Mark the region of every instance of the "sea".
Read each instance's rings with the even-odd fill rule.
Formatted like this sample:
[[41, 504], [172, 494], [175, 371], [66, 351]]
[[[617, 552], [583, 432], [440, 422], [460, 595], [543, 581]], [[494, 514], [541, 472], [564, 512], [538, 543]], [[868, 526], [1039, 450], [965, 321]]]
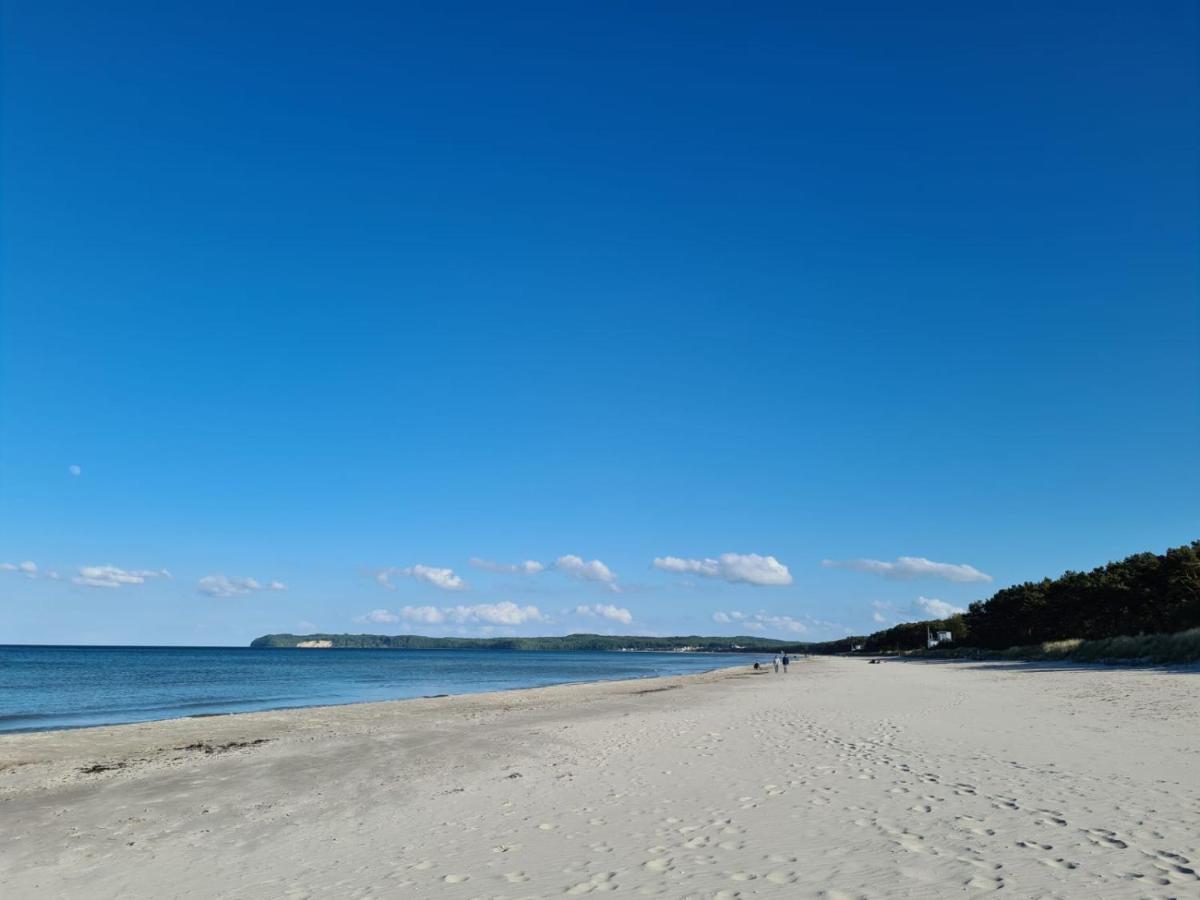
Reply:
[[475, 649], [459, 650], [269, 649], [215, 647], [50, 646], [0, 645], [0, 733], [83, 727], [229, 713], [388, 700], [524, 688], [556, 684], [641, 678], [694, 673], [730, 666], [749, 665], [755, 660], [745, 654], [621, 652], [537, 652]]

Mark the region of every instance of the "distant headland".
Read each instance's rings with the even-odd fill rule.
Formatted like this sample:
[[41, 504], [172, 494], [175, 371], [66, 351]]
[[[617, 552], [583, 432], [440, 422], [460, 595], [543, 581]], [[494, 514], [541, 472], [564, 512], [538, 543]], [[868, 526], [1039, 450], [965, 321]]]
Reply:
[[251, 648], [348, 649], [386, 649], [409, 650], [444, 649], [482, 649], [539, 651], [704, 652], [774, 652], [786, 649], [803, 650], [806, 644], [751, 636], [675, 636], [669, 637], [585, 634], [539, 637], [502, 637], [484, 638], [430, 637], [417, 635], [321, 634], [296, 635], [283, 633], [265, 635], [252, 640]]

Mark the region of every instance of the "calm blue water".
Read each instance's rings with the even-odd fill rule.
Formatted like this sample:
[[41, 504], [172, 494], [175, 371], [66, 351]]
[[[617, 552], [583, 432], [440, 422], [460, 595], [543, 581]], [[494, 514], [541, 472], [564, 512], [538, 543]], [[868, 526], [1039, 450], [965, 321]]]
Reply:
[[293, 650], [234, 648], [0, 646], [0, 732], [101, 725], [200, 715], [510, 689], [571, 682], [635, 678], [704, 671], [725, 666], [750, 664], [753, 659], [744, 655], [667, 653], [535, 652], [480, 650]]

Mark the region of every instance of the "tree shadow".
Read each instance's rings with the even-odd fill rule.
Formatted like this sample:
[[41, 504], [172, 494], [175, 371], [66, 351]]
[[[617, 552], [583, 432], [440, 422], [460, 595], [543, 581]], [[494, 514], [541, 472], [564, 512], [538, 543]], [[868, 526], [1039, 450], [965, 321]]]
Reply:
[[1180, 663], [1155, 663], [1124, 660], [1109, 662], [1090, 662], [1062, 660], [971, 659], [903, 657], [887, 657], [886, 662], [893, 663], [956, 666], [972, 669], [994, 671], [1044, 672], [1088, 674], [1093, 672], [1114, 670], [1182, 674], [1200, 674], [1200, 662]]

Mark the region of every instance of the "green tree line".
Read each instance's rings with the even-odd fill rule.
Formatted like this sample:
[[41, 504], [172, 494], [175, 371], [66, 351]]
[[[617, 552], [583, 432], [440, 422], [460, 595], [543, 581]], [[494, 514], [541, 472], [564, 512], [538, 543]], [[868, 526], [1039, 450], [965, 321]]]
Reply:
[[952, 631], [956, 644], [996, 650], [1068, 639], [1094, 640], [1129, 635], [1172, 633], [1200, 627], [1200, 540], [1159, 553], [1140, 553], [1086, 572], [1068, 571], [1058, 578], [1020, 584], [999, 590], [991, 598], [972, 603], [966, 613], [946, 619], [906, 623], [863, 637], [849, 638], [812, 646], [812, 652], [845, 652], [860, 644], [868, 653], [924, 648], [927, 628]]

